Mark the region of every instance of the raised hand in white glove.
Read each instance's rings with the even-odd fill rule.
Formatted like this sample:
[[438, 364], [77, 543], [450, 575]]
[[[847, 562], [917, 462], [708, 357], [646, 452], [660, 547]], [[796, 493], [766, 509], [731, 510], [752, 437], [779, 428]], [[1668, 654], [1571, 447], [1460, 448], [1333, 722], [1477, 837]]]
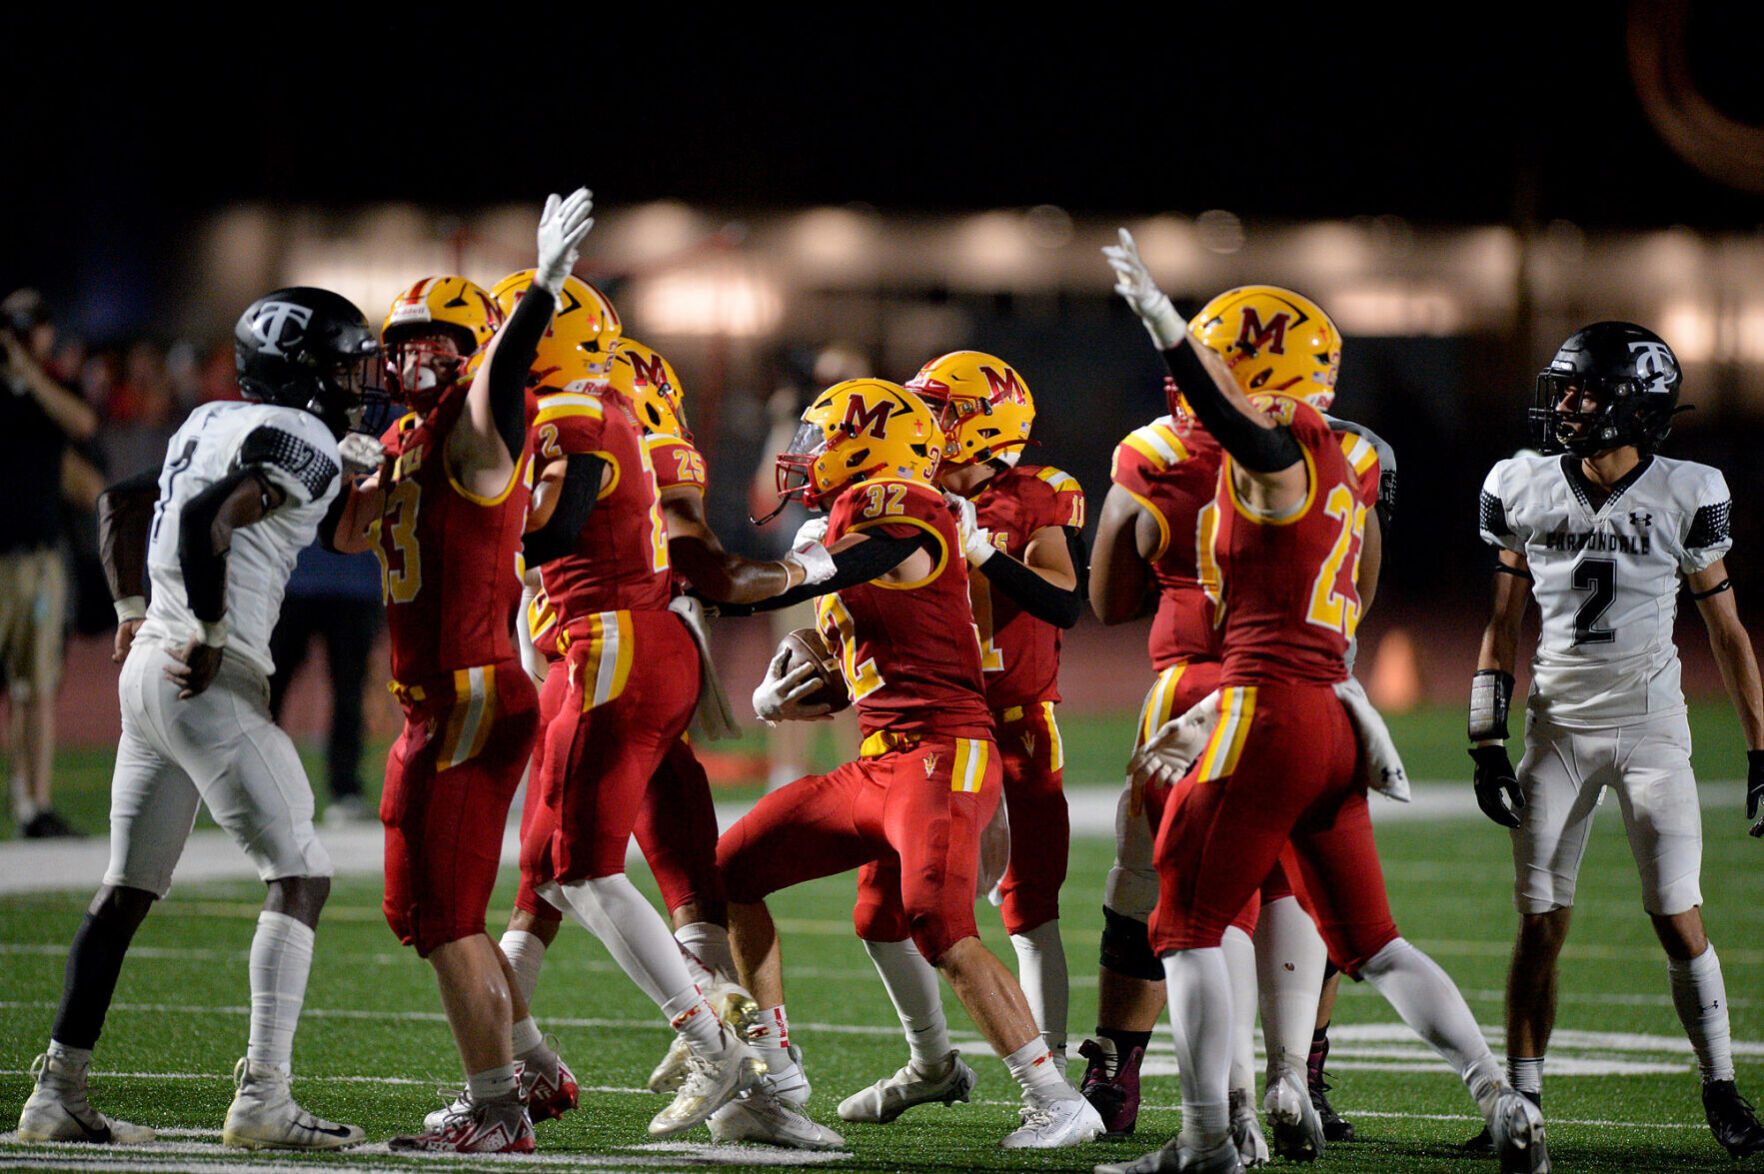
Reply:
[[790, 656], [788, 649], [780, 648], [768, 666], [766, 677], [753, 693], [752, 702], [755, 714], [768, 725], [787, 720], [830, 720], [830, 706], [824, 702], [805, 706], [800, 699], [817, 690], [820, 684], [813, 661], [805, 661], [786, 672], [784, 667]]
[[981, 566], [997, 552], [990, 529], [978, 526], [976, 506], [971, 500], [959, 494], [947, 492], [943, 496], [956, 515], [963, 552], [970, 565]]
[[1101, 250], [1116, 273], [1115, 291], [1125, 299], [1139, 316], [1160, 350], [1169, 350], [1185, 340], [1187, 333], [1186, 323], [1176, 312], [1169, 298], [1157, 285], [1140, 255], [1133, 237], [1125, 228], [1120, 228], [1118, 245], [1106, 246]]
[[792, 540], [792, 549], [781, 561], [802, 568], [804, 574], [802, 585], [817, 585], [832, 578], [836, 570], [831, 554], [823, 544], [828, 526], [828, 519], [823, 515], [805, 521]]
[[380, 468], [384, 458], [384, 446], [375, 438], [365, 433], [349, 432], [338, 443], [339, 453], [345, 473], [363, 475], [372, 473]]
[[537, 230], [538, 257], [533, 283], [556, 296], [561, 291], [564, 281], [578, 260], [580, 244], [594, 224], [592, 216], [592, 192], [581, 187], [564, 199], [554, 193], [548, 197]]

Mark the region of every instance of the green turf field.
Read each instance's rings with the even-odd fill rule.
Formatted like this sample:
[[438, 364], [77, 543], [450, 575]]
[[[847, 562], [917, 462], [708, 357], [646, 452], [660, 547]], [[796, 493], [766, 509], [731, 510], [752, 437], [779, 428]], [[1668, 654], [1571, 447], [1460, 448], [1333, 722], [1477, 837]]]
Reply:
[[[373, 1146], [336, 1157], [237, 1156], [218, 1147], [218, 1132], [247, 1029], [246, 957], [262, 887], [250, 881], [180, 886], [137, 936], [95, 1061], [94, 1102], [105, 1111], [161, 1129], [157, 1149], [26, 1146], [0, 1136], [0, 1168], [207, 1171], [227, 1162], [259, 1168], [506, 1168], [520, 1164], [627, 1170], [826, 1165], [839, 1170], [1088, 1170], [1093, 1162], [1131, 1157], [1162, 1142], [1180, 1123], [1167, 1031], [1154, 1041], [1138, 1140], [1051, 1152], [1003, 1154], [995, 1142], [1016, 1123], [1016, 1088], [950, 998], [950, 1019], [981, 1080], [974, 1105], [918, 1108], [891, 1126], [847, 1126], [834, 1119], [838, 1100], [905, 1062], [892, 1011], [849, 927], [850, 878], [834, 878], [782, 894], [773, 905], [783, 934], [793, 1039], [803, 1045], [815, 1091], [809, 1111], [846, 1135], [848, 1155], [795, 1155], [750, 1147], [714, 1147], [703, 1131], [671, 1144], [648, 1144], [643, 1127], [663, 1099], [640, 1089], [668, 1039], [655, 1011], [585, 932], [569, 928], [550, 955], [535, 1007], [584, 1085], [583, 1110], [540, 1127], [538, 1159], [398, 1159]], [[1583, 871], [1574, 934], [1565, 950], [1557, 1034], [1545, 1077], [1550, 1146], [1558, 1171], [1716, 1170], [1733, 1166], [1703, 1127], [1692, 1059], [1670, 1005], [1663, 959], [1646, 923], [1614, 805], [1608, 805]], [[296, 1093], [314, 1112], [363, 1125], [375, 1141], [413, 1128], [459, 1071], [428, 969], [389, 936], [371, 877], [339, 878], [323, 924], [295, 1057]], [[1455, 1148], [1478, 1126], [1462, 1088], [1368, 988], [1347, 986], [1338, 1009], [1332, 1067], [1337, 1108], [1357, 1123], [1362, 1141], [1330, 1148], [1321, 1161], [1329, 1168], [1366, 1172], [1494, 1170], [1494, 1161]], [[1379, 833], [1397, 923], [1454, 976], [1498, 1047], [1502, 986], [1513, 921], [1506, 836], [1476, 816], [1433, 824], [1385, 823]], [[1706, 815], [1705, 889], [1708, 927], [1724, 961], [1742, 1091], [1764, 1088], [1764, 983], [1762, 844], [1746, 837], [1734, 787]], [[28, 1064], [44, 1044], [59, 990], [65, 948], [91, 892], [80, 890], [0, 899], [0, 1126], [10, 1126], [29, 1088]], [[1074, 1048], [1094, 1021], [1096, 912], [1111, 846], [1095, 838], [1074, 844], [1064, 923], [1074, 982], [1071, 1022]], [[1418, 777], [1457, 769], [1460, 715], [1432, 713], [1392, 723]], [[1065, 724], [1071, 774], [1098, 782], [1115, 772], [1126, 719]], [[1743, 763], [1731, 713], [1713, 705], [1698, 708], [1699, 763], [1710, 778], [1739, 778]], [[89, 827], [102, 821], [105, 755], [70, 758], [63, 792]], [[1012, 957], [995, 916], [981, 910], [983, 936], [996, 953]], [[498, 891], [491, 922], [497, 930], [514, 882], [510, 874]]]

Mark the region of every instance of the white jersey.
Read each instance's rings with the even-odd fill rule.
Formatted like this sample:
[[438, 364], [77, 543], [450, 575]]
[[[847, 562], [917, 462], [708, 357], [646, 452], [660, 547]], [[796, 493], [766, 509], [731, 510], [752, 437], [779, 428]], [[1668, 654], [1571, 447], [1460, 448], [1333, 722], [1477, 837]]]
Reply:
[[1543, 620], [1532, 667], [1531, 712], [1565, 728], [1596, 728], [1685, 711], [1673, 631], [1681, 580], [1719, 560], [1730, 548], [1730, 493], [1720, 472], [1701, 463], [1646, 456], [1596, 511], [1589, 503], [1593, 493], [1576, 457], [1526, 455], [1497, 462], [1484, 483], [1480, 503], [1480, 531], [1487, 542], [1525, 557]]
[[170, 441], [161, 474], [148, 555], [150, 597], [147, 616], [137, 638], [179, 647], [201, 631], [189, 605], [178, 551], [183, 510], [198, 493], [243, 468], [254, 468], [283, 494], [283, 502], [259, 521], [234, 531], [228, 558], [226, 592], [227, 649], [266, 676], [274, 673], [269, 644], [286, 585], [300, 551], [314, 540], [318, 526], [339, 490], [340, 459], [336, 440], [320, 419], [303, 410], [261, 403], [215, 402], [197, 408]]

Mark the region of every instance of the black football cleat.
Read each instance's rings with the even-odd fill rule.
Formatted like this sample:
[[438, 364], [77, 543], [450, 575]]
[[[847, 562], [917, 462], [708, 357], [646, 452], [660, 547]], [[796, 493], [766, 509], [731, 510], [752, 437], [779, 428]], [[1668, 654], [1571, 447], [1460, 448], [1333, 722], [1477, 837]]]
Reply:
[[1326, 1094], [1332, 1087], [1325, 1079], [1309, 1083], [1309, 1096], [1322, 1122], [1324, 1138], [1329, 1142], [1353, 1142], [1356, 1132], [1353, 1123], [1341, 1117], [1331, 1105]]
[[1753, 1107], [1737, 1090], [1735, 1082], [1731, 1079], [1703, 1083], [1702, 1098], [1708, 1123], [1716, 1139], [1732, 1157], [1742, 1158], [1764, 1151], [1764, 1125], [1760, 1124]]

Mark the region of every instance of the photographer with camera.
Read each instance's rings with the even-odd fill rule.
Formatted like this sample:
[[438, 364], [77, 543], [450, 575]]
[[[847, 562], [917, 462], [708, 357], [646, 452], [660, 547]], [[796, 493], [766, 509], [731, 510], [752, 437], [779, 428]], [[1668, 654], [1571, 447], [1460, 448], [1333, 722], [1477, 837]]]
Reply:
[[0, 303], [0, 499], [7, 503], [0, 513], [0, 667], [9, 701], [13, 815], [23, 835], [33, 838], [79, 834], [49, 806], [55, 740], [54, 701], [62, 670], [68, 585], [64, 550], [63, 465], [69, 442], [85, 442], [98, 431], [99, 417], [78, 395], [59, 384], [46, 369], [55, 345], [55, 327], [39, 292], [19, 288]]

